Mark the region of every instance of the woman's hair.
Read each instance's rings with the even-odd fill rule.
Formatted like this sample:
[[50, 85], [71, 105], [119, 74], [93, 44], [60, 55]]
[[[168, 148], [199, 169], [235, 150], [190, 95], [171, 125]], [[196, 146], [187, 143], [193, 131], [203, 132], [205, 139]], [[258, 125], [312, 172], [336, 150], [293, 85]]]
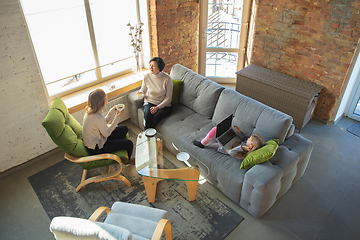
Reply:
[[105, 96], [106, 96], [105, 92], [101, 89], [96, 89], [89, 94], [88, 99], [87, 105], [85, 109], [87, 114], [96, 113], [105, 105]]
[[160, 72], [164, 69], [165, 65], [165, 63], [162, 58], [158, 57], [156, 57], [152, 58], [149, 62], [149, 63], [153, 61], [155, 61], [157, 64]]
[[[249, 151], [246, 151], [244, 148], [243, 151], [239, 151], [234, 154], [236, 158], [245, 158], [246, 155], [251, 152], [264, 146], [265, 144], [265, 142], [262, 137], [257, 134], [254, 134], [250, 136], [250, 139], [252, 147]], [[239, 145], [241, 144], [237, 144], [237, 146]], [[232, 146], [232, 148], [234, 147], [236, 146]]]

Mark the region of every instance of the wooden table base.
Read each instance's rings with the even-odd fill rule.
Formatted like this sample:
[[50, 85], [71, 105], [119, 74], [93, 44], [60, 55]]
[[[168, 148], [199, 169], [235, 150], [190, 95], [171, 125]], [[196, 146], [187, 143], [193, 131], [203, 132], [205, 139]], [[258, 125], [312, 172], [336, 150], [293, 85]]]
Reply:
[[[156, 176], [159, 178], [149, 177], [143, 176], [143, 180], [149, 203], [154, 203], [155, 199], [157, 183], [162, 180], [173, 179], [177, 179], [181, 180], [186, 181], [188, 192], [189, 197], [189, 201], [194, 201], [196, 197], [197, 188], [198, 186], [198, 182], [200, 174], [198, 169], [191, 167], [186, 168], [178, 169], [160, 169], [156, 170]], [[153, 175], [155, 176], [155, 172]]]

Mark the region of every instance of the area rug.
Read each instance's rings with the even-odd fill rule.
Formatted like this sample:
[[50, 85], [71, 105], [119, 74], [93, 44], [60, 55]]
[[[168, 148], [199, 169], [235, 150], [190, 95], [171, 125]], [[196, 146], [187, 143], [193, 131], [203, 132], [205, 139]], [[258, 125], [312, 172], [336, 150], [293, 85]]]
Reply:
[[[80, 182], [82, 172], [82, 168], [78, 165], [64, 160], [28, 178], [43, 207], [50, 219], [56, 216], [68, 216], [88, 219], [92, 213], [100, 206], [106, 206], [110, 207], [114, 202], [119, 201], [143, 205], [163, 209], [168, 211], [168, 217], [172, 225], [173, 239], [224, 239], [244, 218], [241, 216], [210, 193], [205, 190], [203, 186], [199, 184], [195, 202], [189, 202], [187, 190], [185, 182], [161, 180], [158, 184], [155, 203], [149, 203], [146, 194], [142, 179], [137, 173], [133, 165], [126, 165], [123, 169], [122, 174], [131, 182], [132, 186], [128, 188], [123, 182], [114, 180], [97, 183], [92, 183], [84, 187], [76, 194], [75, 189]], [[89, 176], [102, 173], [105, 169], [96, 169], [89, 171]], [[171, 164], [176, 168], [168, 159], [166, 163]], [[104, 220], [105, 216], [101, 217], [100, 221]]]
[[347, 131], [357, 136], [358, 137], [360, 137], [360, 123], [357, 123], [353, 125], [347, 129]]

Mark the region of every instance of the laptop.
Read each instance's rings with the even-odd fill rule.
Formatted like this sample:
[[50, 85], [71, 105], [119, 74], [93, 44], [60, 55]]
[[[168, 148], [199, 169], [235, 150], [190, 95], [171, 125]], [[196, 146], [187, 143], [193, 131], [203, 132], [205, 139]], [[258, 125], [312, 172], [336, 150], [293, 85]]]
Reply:
[[216, 136], [216, 141], [220, 143], [222, 146], [224, 150], [230, 150], [236, 142], [242, 142], [242, 141], [238, 136], [234, 130], [232, 129], [231, 125], [233, 117], [233, 113], [223, 120], [218, 124], [217, 123]]

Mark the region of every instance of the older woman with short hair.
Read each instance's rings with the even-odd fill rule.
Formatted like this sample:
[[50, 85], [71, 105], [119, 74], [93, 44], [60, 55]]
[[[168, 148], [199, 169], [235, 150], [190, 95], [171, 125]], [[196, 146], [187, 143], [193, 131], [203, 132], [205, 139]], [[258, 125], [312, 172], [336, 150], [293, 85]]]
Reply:
[[171, 113], [171, 106], [173, 87], [172, 79], [167, 73], [163, 72], [165, 65], [164, 61], [159, 57], [155, 57], [150, 60], [150, 73], [146, 74], [143, 81], [142, 85], [138, 93], [144, 93], [144, 105], [143, 105], [145, 124], [145, 129], [151, 128], [155, 128], [159, 121]]

